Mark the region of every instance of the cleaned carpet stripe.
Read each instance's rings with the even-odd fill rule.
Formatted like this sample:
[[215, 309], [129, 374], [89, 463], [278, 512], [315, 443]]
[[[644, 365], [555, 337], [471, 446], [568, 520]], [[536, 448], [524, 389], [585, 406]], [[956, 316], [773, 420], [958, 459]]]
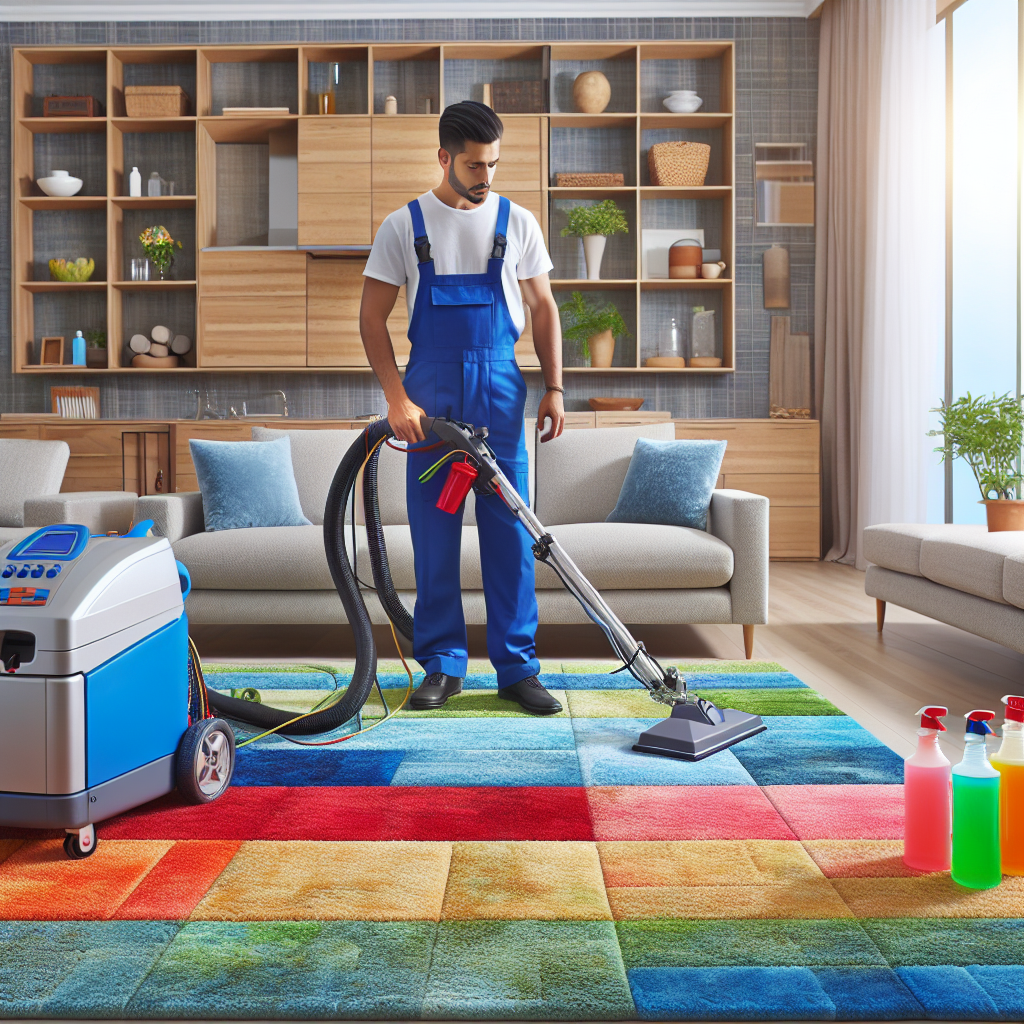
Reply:
[[761, 790], [785, 820], [800, 840], [835, 839], [902, 839], [904, 823], [903, 785], [844, 785], [793, 785], [765, 786]]
[[406, 753], [401, 750], [365, 750], [349, 749], [343, 744], [337, 749], [304, 747], [293, 745], [264, 748], [252, 745], [239, 750], [232, 782], [233, 787], [266, 786], [290, 787], [345, 786], [389, 786]]

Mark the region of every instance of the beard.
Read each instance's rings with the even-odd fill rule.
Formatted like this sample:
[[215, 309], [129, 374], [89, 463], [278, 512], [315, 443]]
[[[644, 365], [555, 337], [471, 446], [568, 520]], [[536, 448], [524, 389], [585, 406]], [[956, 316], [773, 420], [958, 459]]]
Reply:
[[455, 174], [453, 159], [448, 172], [448, 182], [452, 188], [459, 196], [476, 205], [484, 201], [489, 191], [489, 184], [480, 184], [468, 189]]

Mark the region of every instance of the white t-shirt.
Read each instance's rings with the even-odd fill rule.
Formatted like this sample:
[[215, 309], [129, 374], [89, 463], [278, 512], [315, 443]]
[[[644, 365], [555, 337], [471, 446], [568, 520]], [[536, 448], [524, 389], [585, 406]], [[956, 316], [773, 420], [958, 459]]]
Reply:
[[[436, 273], [440, 275], [484, 273], [492, 250], [500, 196], [492, 191], [478, 208], [466, 210], [449, 207], [428, 190], [419, 200]], [[540, 226], [531, 212], [511, 202], [502, 280], [507, 306], [518, 333], [522, 333], [526, 322], [518, 280], [528, 279], [550, 271], [554, 267], [546, 250]], [[398, 286], [405, 285], [410, 320], [413, 312], [419, 276], [411, 214], [408, 207], [404, 206], [389, 215], [378, 229], [363, 275]]]

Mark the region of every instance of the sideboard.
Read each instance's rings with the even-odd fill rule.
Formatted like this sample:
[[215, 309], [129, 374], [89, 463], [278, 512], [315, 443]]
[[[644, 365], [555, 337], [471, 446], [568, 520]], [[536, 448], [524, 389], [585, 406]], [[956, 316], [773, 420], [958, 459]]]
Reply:
[[[320, 420], [250, 418], [222, 420], [71, 420], [44, 416], [37, 419], [0, 419], [0, 438], [58, 439], [67, 441], [72, 451], [62, 487], [66, 491], [99, 490], [130, 490], [142, 495], [199, 489], [189, 450], [189, 439], [200, 438], [229, 441], [250, 439], [253, 425], [292, 429], [361, 428], [367, 421], [354, 419]], [[770, 501], [770, 556], [777, 560], [816, 560], [820, 558], [820, 528], [819, 423], [809, 420], [733, 419], [674, 419], [676, 438], [726, 439], [728, 443], [718, 486], [745, 490], [767, 496]], [[667, 412], [568, 412], [566, 426], [571, 429], [631, 425], [671, 418]]]

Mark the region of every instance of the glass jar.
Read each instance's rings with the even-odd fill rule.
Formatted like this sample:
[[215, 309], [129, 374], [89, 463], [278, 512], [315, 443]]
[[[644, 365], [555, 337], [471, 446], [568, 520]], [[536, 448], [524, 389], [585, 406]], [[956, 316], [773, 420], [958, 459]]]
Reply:
[[664, 329], [659, 337], [656, 356], [677, 358], [682, 356], [682, 341], [680, 328], [676, 318], [671, 318], [666, 329]]
[[130, 261], [130, 281], [150, 281], [150, 263], [148, 258], [132, 258]]
[[691, 358], [715, 358], [716, 351], [715, 311], [694, 306], [692, 314], [691, 345]]

